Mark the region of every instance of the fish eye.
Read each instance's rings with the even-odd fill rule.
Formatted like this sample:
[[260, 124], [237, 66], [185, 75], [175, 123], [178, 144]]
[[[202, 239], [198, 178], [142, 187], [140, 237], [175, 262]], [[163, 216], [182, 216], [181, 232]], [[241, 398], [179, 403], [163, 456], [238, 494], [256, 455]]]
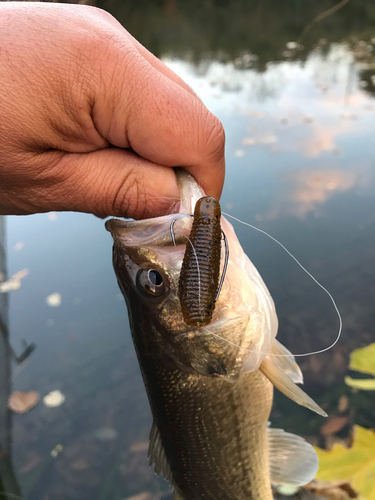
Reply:
[[154, 296], [161, 296], [165, 292], [166, 288], [165, 280], [162, 275], [157, 269], [151, 268], [143, 268], [138, 271], [136, 280], [137, 282], [137, 286], [140, 291], [145, 292], [149, 295]]

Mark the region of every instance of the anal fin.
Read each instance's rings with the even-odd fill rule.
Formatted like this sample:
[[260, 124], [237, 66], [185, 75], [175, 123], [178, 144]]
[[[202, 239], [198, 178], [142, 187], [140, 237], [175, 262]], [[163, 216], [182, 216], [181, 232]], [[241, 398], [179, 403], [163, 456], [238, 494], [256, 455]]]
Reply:
[[270, 467], [271, 482], [275, 484], [289, 484], [299, 486], [305, 485], [312, 480], [315, 476], [319, 466], [318, 457], [313, 447], [306, 440], [299, 436], [286, 432], [281, 429], [276, 429], [271, 428], [267, 429], [269, 445]]
[[327, 413], [310, 397], [299, 387], [293, 382], [291, 378], [286, 374], [276, 365], [266, 358], [265, 358], [260, 365], [260, 369], [262, 372], [270, 381], [275, 387], [285, 395], [298, 404], [306, 407], [322, 416], [327, 417]]
[[150, 438], [149, 449], [148, 453], [150, 466], [154, 465], [155, 473], [158, 475], [162, 474], [166, 480], [173, 484], [173, 479], [172, 472], [169, 465], [161, 439], [160, 433], [158, 427], [154, 421], [150, 433]]

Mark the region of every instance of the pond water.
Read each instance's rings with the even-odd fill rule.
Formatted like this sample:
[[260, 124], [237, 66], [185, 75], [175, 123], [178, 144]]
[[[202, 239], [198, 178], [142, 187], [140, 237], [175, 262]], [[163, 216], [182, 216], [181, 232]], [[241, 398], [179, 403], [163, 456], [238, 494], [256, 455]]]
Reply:
[[[145, 24], [139, 22], [141, 12], [132, 5], [105, 4], [131, 31], [188, 83], [224, 124], [227, 138], [227, 175], [221, 203], [224, 211], [262, 229], [281, 241], [334, 296], [343, 318], [343, 333], [337, 345], [323, 354], [303, 357], [298, 360], [305, 377], [305, 389], [332, 416], [338, 415], [339, 399], [346, 395], [351, 422], [375, 428], [375, 403], [370, 393], [353, 393], [344, 383], [350, 351], [375, 341], [375, 141], [375, 31], [361, 14], [362, 1], [344, 6], [324, 21], [311, 26], [302, 47], [293, 43], [320, 11], [310, 5], [302, 14], [297, 8], [280, 17], [265, 8], [278, 2], [260, 2], [248, 14], [253, 31], [244, 37], [246, 23], [238, 9], [228, 14], [225, 2], [206, 2], [204, 10], [187, 14], [176, 2], [144, 3]], [[47, 407], [42, 401], [26, 415], [14, 415], [7, 434], [12, 436], [14, 471], [25, 500], [123, 500], [137, 495], [138, 500], [169, 498], [169, 486], [148, 467], [147, 446], [151, 415], [131, 339], [125, 303], [119, 291], [111, 264], [111, 235], [105, 231], [103, 221], [87, 214], [54, 213], [24, 217], [6, 217], [7, 276], [25, 269], [20, 288], [9, 293], [8, 324], [10, 343], [18, 357], [28, 343], [37, 345], [26, 361], [18, 363], [12, 358], [12, 390], [37, 391], [41, 397], [59, 389], [66, 401], [58, 407]], [[234, 222], [235, 229], [245, 250], [262, 275], [276, 303], [280, 324], [278, 338], [294, 353], [304, 353], [329, 347], [338, 333], [338, 319], [330, 300], [278, 245], [253, 229]], [[320, 444], [322, 419], [277, 393], [271, 417], [273, 425], [302, 434]], [[206, 12], [217, 13], [212, 22], [216, 31], [216, 40], [210, 28], [189, 46], [190, 35], [198, 32]], [[262, 22], [275, 29], [267, 45]], [[156, 43], [163, 19], [170, 30]], [[169, 27], [180, 24], [185, 28], [185, 36]], [[239, 31], [231, 38], [231, 20]], [[155, 26], [154, 39], [144, 26]], [[220, 18], [226, 22], [220, 37]]]

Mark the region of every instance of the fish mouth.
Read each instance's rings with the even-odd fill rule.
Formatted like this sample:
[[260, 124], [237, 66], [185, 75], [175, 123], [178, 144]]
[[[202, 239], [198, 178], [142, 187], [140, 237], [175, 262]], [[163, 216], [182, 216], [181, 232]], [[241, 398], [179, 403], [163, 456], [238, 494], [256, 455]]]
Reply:
[[[132, 220], [111, 219], [105, 222], [105, 228], [111, 233], [114, 240], [126, 247], [136, 247], [147, 246], [158, 247], [186, 243], [186, 238], [190, 233], [192, 222], [190, 214], [178, 213], [138, 221]], [[173, 241], [172, 234], [172, 226], [173, 224], [173, 233], [176, 241]]]

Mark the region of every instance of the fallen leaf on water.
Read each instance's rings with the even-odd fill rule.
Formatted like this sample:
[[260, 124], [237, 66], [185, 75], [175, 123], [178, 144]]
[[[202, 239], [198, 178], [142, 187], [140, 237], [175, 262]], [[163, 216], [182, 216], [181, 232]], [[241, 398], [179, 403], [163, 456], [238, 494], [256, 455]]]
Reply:
[[320, 467], [317, 474], [317, 479], [328, 481], [334, 481], [343, 480], [350, 483], [354, 489], [358, 491], [366, 500], [375, 500], [375, 433], [372, 431], [359, 426], [355, 426], [354, 431], [354, 444], [350, 449], [340, 444], [334, 445], [332, 449], [328, 451], [323, 450], [319, 448], [315, 448], [318, 454]]
[[55, 390], [50, 392], [50, 393], [43, 397], [43, 402], [46, 406], [51, 407], [57, 407], [61, 405], [65, 402], [66, 398], [64, 394], [62, 394], [60, 390]]
[[53, 293], [48, 296], [47, 296], [45, 300], [46, 304], [50, 306], [51, 307], [57, 307], [61, 305], [61, 300], [62, 298], [60, 293]]
[[35, 391], [26, 392], [17, 391], [10, 395], [8, 402], [8, 406], [13, 412], [17, 413], [22, 414], [26, 413], [36, 406], [39, 400], [39, 394]]
[[57, 444], [53, 450], [51, 451], [51, 455], [54, 459], [55, 458], [59, 455], [58, 454], [62, 452], [64, 448], [63, 445], [59, 444]]
[[375, 378], [373, 379], [354, 379], [346, 375], [345, 379], [345, 383], [349, 386], [353, 388], [353, 389], [368, 390], [374, 391], [375, 389]]
[[55, 212], [49, 212], [47, 215], [48, 218], [52, 221], [56, 221], [58, 217], [58, 214]]
[[365, 390], [375, 390], [375, 343], [373, 343], [365, 347], [357, 349], [352, 352], [350, 356], [350, 361], [349, 368], [352, 370], [357, 371], [361, 373], [373, 375], [374, 378], [366, 379], [354, 379], [350, 376], [345, 377], [345, 383], [349, 386], [353, 388]]
[[345, 395], [344, 395], [340, 397], [338, 403], [338, 411], [341, 413], [345, 412], [348, 409], [349, 405], [349, 398]]
[[[14, 274], [9, 280], [2, 282], [0, 282], [0, 293], [6, 293], [10, 291], [17, 290], [21, 287], [21, 279], [22, 279], [29, 274], [29, 270], [27, 269], [23, 269]], [[2, 274], [2, 278], [4, 277]]]
[[350, 361], [349, 368], [358, 372], [370, 374], [375, 375], [375, 342], [365, 347], [357, 349], [352, 352], [350, 356]]
[[326, 435], [333, 434], [339, 431], [346, 425], [348, 421], [348, 417], [335, 417], [330, 419], [321, 427], [320, 432], [322, 435]]
[[14, 280], [10, 279], [10, 280], [0, 283], [0, 293], [7, 293], [10, 291], [18, 290], [21, 286], [21, 281], [19, 280]]
[[25, 268], [17, 272], [13, 275], [11, 279], [21, 280], [29, 274], [29, 270]]
[[25, 243], [22, 241], [17, 242], [14, 246], [14, 250], [16, 251], [20, 251], [23, 247], [24, 249]]
[[352, 487], [347, 481], [336, 481], [332, 483], [327, 482], [323, 481], [314, 481], [304, 487], [315, 495], [320, 497], [321, 496], [330, 500], [348, 500], [358, 498], [359, 494]]

